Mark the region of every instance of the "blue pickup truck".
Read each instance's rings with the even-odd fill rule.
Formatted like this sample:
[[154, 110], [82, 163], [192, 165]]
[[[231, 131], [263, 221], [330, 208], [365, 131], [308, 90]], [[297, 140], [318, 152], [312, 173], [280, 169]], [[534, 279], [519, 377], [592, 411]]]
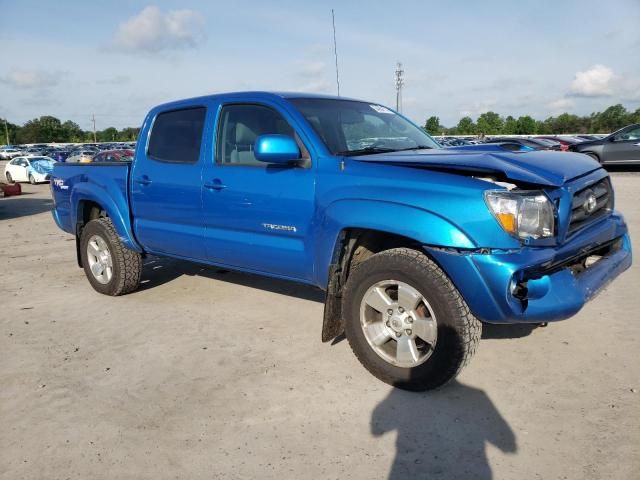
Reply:
[[623, 216], [614, 210], [614, 195], [608, 174], [597, 162], [583, 154], [539, 151], [513, 152], [498, 144], [444, 149], [420, 128], [381, 104], [336, 97], [289, 93], [246, 92], [204, 96], [153, 107], [143, 123], [133, 162], [83, 164], [59, 163], [54, 166], [51, 183], [55, 223], [76, 238], [77, 260], [95, 291], [112, 296], [134, 292], [140, 283], [143, 258], [147, 255], [167, 256], [314, 285], [327, 292], [321, 340], [328, 341], [344, 333], [358, 359], [375, 377], [398, 387], [413, 390], [435, 389], [453, 378], [469, 360], [479, 343], [482, 323], [540, 323], [571, 318], [587, 301], [632, 264], [630, 242]]

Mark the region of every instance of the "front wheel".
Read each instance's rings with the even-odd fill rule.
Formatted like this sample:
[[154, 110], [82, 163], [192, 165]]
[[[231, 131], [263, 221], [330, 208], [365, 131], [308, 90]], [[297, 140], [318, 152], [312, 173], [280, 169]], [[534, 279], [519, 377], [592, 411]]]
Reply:
[[88, 279], [94, 289], [100, 293], [112, 296], [117, 296], [132, 292], [139, 287], [142, 268], [142, 259], [140, 254], [127, 248], [122, 244], [114, 227], [109, 218], [99, 218], [88, 222], [82, 231], [80, 241], [80, 248], [83, 268]]
[[347, 280], [343, 298], [343, 311], [346, 335], [353, 352], [365, 368], [382, 381], [402, 389], [420, 391], [438, 388], [453, 379], [469, 361], [476, 349], [481, 335], [481, 324], [471, 313], [463, 298], [443, 271], [422, 252], [406, 248], [396, 248], [376, 254], [356, 266]]
[[30, 174], [28, 179], [30, 184], [33, 185], [35, 185], [37, 183], [33, 175]]

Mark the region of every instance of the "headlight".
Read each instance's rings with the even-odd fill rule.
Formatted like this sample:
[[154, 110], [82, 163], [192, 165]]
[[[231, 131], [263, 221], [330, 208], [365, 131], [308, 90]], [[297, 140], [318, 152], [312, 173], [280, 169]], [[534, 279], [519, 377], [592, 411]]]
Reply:
[[547, 196], [543, 193], [538, 191], [525, 191], [521, 192], [505, 191], [485, 191], [485, 200], [490, 210], [504, 230], [508, 233], [521, 239], [550, 237], [554, 235], [554, 208]]

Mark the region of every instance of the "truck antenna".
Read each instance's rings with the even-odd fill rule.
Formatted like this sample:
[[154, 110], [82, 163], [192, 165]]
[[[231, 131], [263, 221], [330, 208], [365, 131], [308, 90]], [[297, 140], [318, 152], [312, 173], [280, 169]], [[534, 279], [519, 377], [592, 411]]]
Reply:
[[339, 74], [338, 63], [337, 44], [336, 40], [335, 19], [334, 11], [332, 8], [331, 12], [332, 16], [333, 36], [334, 51], [335, 61], [336, 79], [337, 89], [337, 95], [340, 96], [340, 89]]

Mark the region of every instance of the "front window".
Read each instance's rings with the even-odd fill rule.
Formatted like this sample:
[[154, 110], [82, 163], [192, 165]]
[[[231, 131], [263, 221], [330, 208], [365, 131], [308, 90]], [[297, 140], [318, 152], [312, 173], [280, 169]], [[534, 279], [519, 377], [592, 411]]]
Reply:
[[440, 148], [436, 141], [418, 127], [394, 112], [380, 105], [357, 101], [330, 99], [320, 99], [301, 98], [289, 100], [303, 115], [323, 141], [333, 155], [354, 155], [426, 148]]

